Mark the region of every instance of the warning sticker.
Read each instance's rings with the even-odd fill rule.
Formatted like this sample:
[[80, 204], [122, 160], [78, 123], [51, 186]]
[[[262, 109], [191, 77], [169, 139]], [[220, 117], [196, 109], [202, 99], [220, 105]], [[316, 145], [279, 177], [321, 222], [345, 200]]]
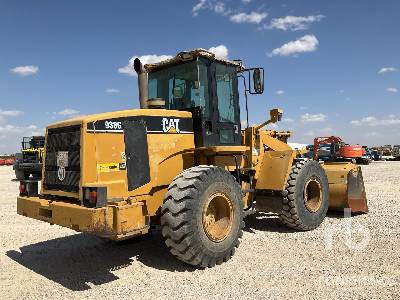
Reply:
[[102, 164], [97, 164], [97, 171], [100, 172], [104, 172], [119, 171], [119, 163], [104, 163]]

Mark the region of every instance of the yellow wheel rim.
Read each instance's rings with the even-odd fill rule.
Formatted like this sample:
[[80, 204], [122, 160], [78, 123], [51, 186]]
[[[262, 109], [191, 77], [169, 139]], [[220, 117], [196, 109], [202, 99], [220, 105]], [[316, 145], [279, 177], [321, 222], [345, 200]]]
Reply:
[[304, 192], [304, 203], [307, 210], [313, 213], [317, 212], [320, 208], [321, 207], [323, 194], [322, 193], [322, 188], [320, 182], [314, 178], [310, 178], [305, 185]]
[[234, 216], [234, 212], [232, 203], [228, 196], [223, 193], [215, 193], [209, 196], [206, 206], [205, 205], [203, 212], [203, 219], [202, 221], [204, 230], [207, 236], [211, 241], [216, 242], [220, 242], [224, 240], [228, 237], [232, 227]]

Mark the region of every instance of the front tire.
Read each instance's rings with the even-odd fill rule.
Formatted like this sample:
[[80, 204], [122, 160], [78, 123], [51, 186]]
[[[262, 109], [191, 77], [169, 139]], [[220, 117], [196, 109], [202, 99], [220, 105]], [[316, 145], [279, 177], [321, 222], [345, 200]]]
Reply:
[[187, 263], [195, 266], [210, 267], [230, 259], [239, 243], [244, 225], [243, 220], [243, 206], [241, 189], [234, 177], [228, 172], [218, 167], [212, 166], [198, 166], [186, 170], [176, 177], [170, 185], [161, 211], [161, 218], [162, 234], [171, 253], [177, 258]]
[[282, 210], [279, 217], [284, 224], [291, 228], [304, 231], [317, 228], [323, 221], [327, 212], [329, 204], [329, 186], [327, 177], [325, 172], [318, 162], [311, 160], [294, 162], [283, 195], [282, 202]]

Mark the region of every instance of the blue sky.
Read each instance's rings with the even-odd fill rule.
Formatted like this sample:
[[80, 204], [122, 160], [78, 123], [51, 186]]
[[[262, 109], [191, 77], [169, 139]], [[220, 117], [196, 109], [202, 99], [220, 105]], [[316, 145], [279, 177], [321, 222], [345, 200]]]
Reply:
[[292, 142], [311, 143], [313, 136], [335, 134], [343, 137], [347, 142], [370, 145], [387, 144], [400, 144], [400, 1], [340, 1], [315, 1], [309, 0], [287, 1], [270, 0], [130, 1], [3, 1], [0, 5], [0, 152], [15, 152], [20, 146], [19, 141], [23, 135], [39, 134], [47, 124], [73, 116], [138, 107], [136, 77], [126, 72], [130, 59], [135, 56], [145, 56], [154, 60], [163, 55], [173, 55], [180, 51], [199, 47], [208, 49], [213, 47], [217, 54], [232, 59], [242, 58], [246, 66], [263, 66], [266, 71], [265, 94], [249, 97], [250, 123], [263, 122], [271, 108], [282, 107], [286, 118], [278, 125], [278, 129], [290, 129], [294, 131]]

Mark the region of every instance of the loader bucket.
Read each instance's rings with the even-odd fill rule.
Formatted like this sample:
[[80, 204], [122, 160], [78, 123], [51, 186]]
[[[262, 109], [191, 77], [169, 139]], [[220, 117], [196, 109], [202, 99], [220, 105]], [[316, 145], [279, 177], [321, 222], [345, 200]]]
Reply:
[[322, 166], [327, 174], [330, 192], [330, 197], [329, 210], [336, 211], [342, 211], [346, 208], [350, 208], [352, 213], [367, 213], [368, 211], [367, 201], [361, 167], [349, 162], [325, 162]]

